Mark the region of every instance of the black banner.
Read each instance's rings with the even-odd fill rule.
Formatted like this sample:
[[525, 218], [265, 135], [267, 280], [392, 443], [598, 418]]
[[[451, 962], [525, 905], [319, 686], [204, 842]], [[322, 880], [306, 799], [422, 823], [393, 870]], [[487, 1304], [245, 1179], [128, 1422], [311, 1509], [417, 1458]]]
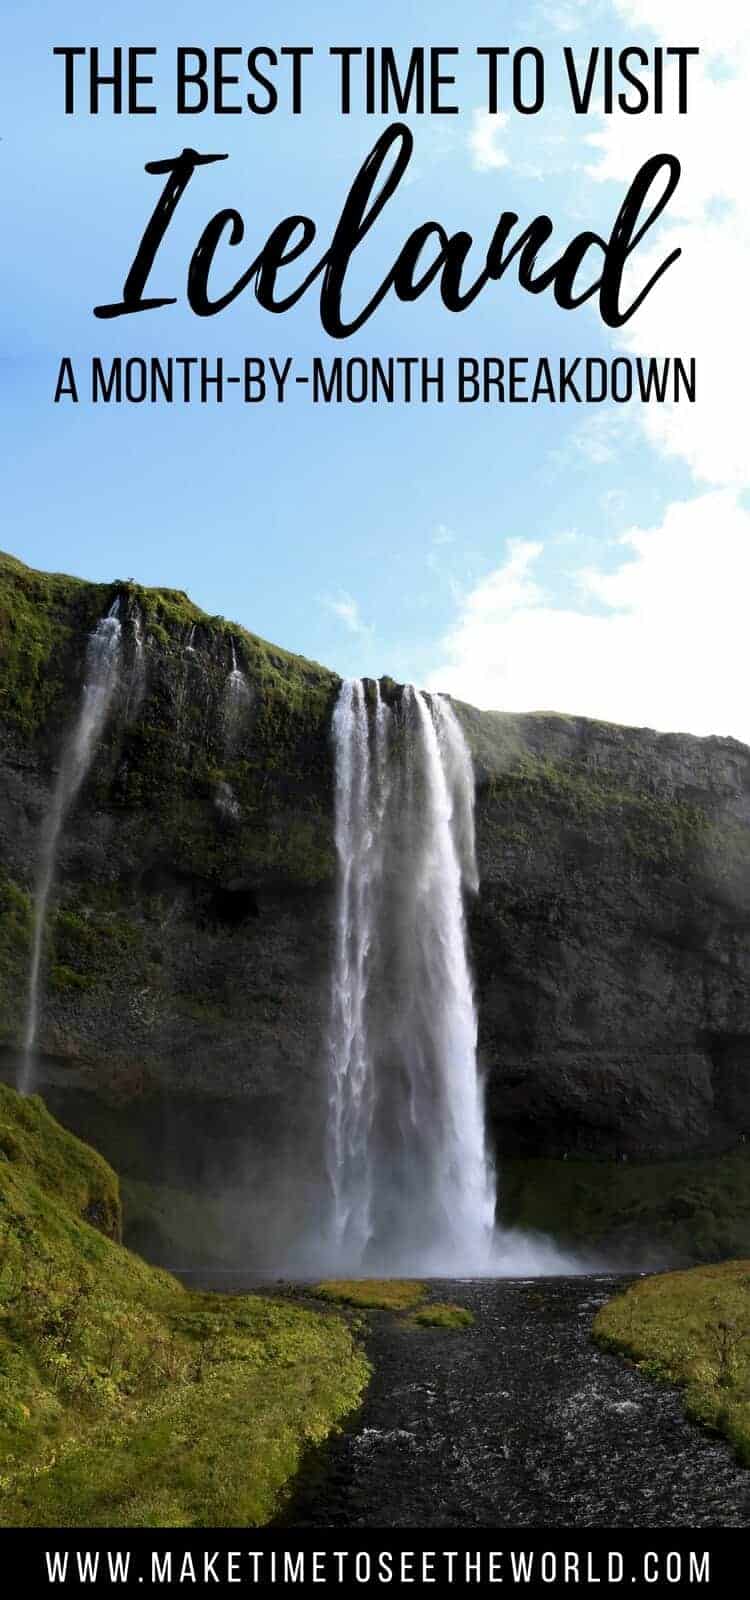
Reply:
[[447, 1587], [455, 1594], [475, 1595], [516, 1590], [532, 1594], [558, 1590], [612, 1592], [718, 1593], [735, 1575], [747, 1543], [742, 1530], [637, 1529], [589, 1530], [532, 1529], [430, 1530], [384, 1529], [189, 1530], [156, 1529], [6, 1530], [3, 1536], [4, 1560], [44, 1591], [85, 1592], [215, 1591], [225, 1589], [302, 1594], [367, 1591], [436, 1593]]

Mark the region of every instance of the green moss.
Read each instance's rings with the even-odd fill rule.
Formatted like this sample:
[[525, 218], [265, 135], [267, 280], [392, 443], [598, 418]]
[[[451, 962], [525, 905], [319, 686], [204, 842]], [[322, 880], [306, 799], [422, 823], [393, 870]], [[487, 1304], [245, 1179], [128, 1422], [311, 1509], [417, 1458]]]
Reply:
[[750, 1260], [739, 1260], [643, 1280], [602, 1308], [594, 1323], [594, 1336], [603, 1347], [632, 1358], [647, 1376], [681, 1385], [685, 1408], [691, 1418], [728, 1436], [744, 1465], [750, 1466]]
[[237, 1253], [236, 1229], [229, 1228], [227, 1222], [227, 1205], [219, 1198], [182, 1188], [123, 1177], [121, 1181], [124, 1238], [128, 1245], [149, 1257], [181, 1264], [187, 1261], [210, 1261], [217, 1266], [236, 1267]]
[[37, 1098], [24, 1100], [0, 1087], [0, 1523], [12, 1526], [247, 1526], [266, 1522], [277, 1509], [307, 1445], [321, 1440], [358, 1401], [368, 1367], [343, 1319], [264, 1298], [191, 1294], [169, 1275], [150, 1267], [115, 1242], [120, 1218], [117, 1179], [100, 1157], [59, 1128]]
[[473, 1313], [467, 1308], [451, 1303], [432, 1302], [414, 1312], [413, 1321], [421, 1326], [457, 1329], [471, 1327], [475, 1321]]
[[0, 1084], [0, 1150], [7, 1158], [9, 1166], [0, 1166], [0, 1217], [6, 1221], [13, 1202], [14, 1190], [19, 1204], [28, 1206], [30, 1192], [45, 1214], [52, 1195], [61, 1208], [61, 1228], [64, 1233], [63, 1212], [70, 1212], [74, 1218], [96, 1214], [103, 1231], [111, 1238], [119, 1238], [121, 1226], [119, 1186], [116, 1176], [100, 1155], [61, 1127], [49, 1113], [38, 1096], [22, 1098], [5, 1085]]
[[52, 965], [50, 975], [51, 986], [60, 992], [66, 989], [89, 989], [110, 976], [113, 963], [118, 957], [129, 956], [142, 950], [143, 930], [120, 910], [105, 909], [100, 905], [88, 903], [83, 891], [78, 889], [75, 903], [58, 908], [51, 923]]
[[384, 1310], [396, 1313], [411, 1312], [410, 1323], [417, 1326], [445, 1328], [463, 1328], [473, 1325], [474, 1317], [470, 1310], [456, 1304], [428, 1301], [426, 1284], [413, 1280], [388, 1279], [384, 1280], [331, 1280], [318, 1284], [313, 1292], [316, 1296], [343, 1305], [364, 1310]]
[[0, 937], [6, 946], [20, 949], [24, 955], [30, 939], [32, 919], [31, 896], [14, 883], [0, 867]]
[[219, 1004], [216, 1000], [207, 999], [194, 993], [188, 994], [177, 993], [173, 997], [175, 1008], [183, 1015], [198, 1023], [219, 1027], [226, 1023], [229, 1012], [229, 1004]]
[[174, 864], [208, 878], [219, 878], [228, 871], [235, 876], [237, 859], [241, 860], [244, 873], [276, 878], [309, 888], [331, 879], [335, 861], [331, 819], [319, 810], [311, 794], [293, 805], [277, 797], [275, 788], [267, 788], [261, 799], [255, 794], [251, 804], [251, 787], [247, 783], [238, 797], [242, 809], [239, 821], [228, 836], [217, 830], [214, 804], [198, 803], [188, 795], [176, 795], [163, 801], [160, 816], [161, 833]]
[[[522, 802], [525, 810], [551, 817], [566, 814], [587, 827], [599, 820], [614, 824], [618, 847], [652, 862], [666, 864], [705, 848], [711, 840], [711, 826], [703, 808], [684, 801], [664, 799], [627, 787], [607, 768], [589, 770], [522, 752], [516, 755], [505, 769], [489, 774], [484, 791], [488, 805]], [[521, 831], [521, 842], [528, 842], [528, 829]]]
[[92, 987], [92, 980], [84, 975], [63, 964], [56, 963], [52, 965], [49, 975], [49, 986], [51, 990], [59, 994], [74, 992], [89, 991]]
[[11, 556], [0, 552], [0, 720], [28, 735], [35, 735], [51, 714], [70, 702], [70, 685], [65, 682], [71, 638], [80, 632], [85, 636], [112, 598], [113, 586], [91, 585], [65, 575], [35, 572]]
[[29, 959], [32, 935], [32, 907], [31, 896], [14, 882], [0, 867], [0, 1042], [14, 1041], [21, 1026], [25, 1004]]
[[424, 1283], [411, 1280], [388, 1279], [384, 1280], [330, 1280], [319, 1283], [313, 1292], [318, 1297], [341, 1304], [366, 1309], [382, 1309], [394, 1311], [402, 1311], [415, 1307], [425, 1299], [426, 1292]]
[[504, 1160], [501, 1167], [500, 1206], [502, 1219], [507, 1225], [548, 1233], [561, 1243], [582, 1247], [611, 1246], [638, 1254], [644, 1245], [663, 1252], [668, 1259], [709, 1259], [746, 1250], [750, 1236], [750, 1152], [744, 1147], [723, 1157], [644, 1163], [618, 1163], [576, 1160]]

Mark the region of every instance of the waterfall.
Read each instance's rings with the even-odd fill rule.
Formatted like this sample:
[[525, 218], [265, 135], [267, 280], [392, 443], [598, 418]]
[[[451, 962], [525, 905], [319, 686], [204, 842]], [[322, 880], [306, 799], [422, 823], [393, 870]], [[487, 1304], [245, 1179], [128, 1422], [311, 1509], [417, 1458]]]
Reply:
[[231, 668], [225, 684], [224, 699], [224, 732], [225, 754], [230, 755], [236, 746], [240, 731], [243, 712], [250, 706], [251, 692], [246, 676], [238, 666], [234, 639], [231, 639]]
[[[372, 1233], [372, 1171], [371, 1126], [374, 1103], [374, 1087], [366, 1013], [368, 967], [372, 934], [375, 854], [378, 839], [371, 812], [372, 790], [368, 716], [362, 681], [344, 682], [334, 714], [333, 728], [336, 751], [335, 835], [339, 867], [335, 953], [331, 1005], [328, 1167], [334, 1202], [333, 1228], [336, 1252], [351, 1250], [359, 1257], [364, 1253]], [[383, 710], [378, 696], [380, 715], [375, 727], [383, 739]]]
[[331, 1252], [338, 1267], [441, 1272], [483, 1270], [493, 1244], [495, 1183], [485, 1141], [483, 1097], [477, 1067], [477, 1021], [467, 952], [463, 891], [477, 889], [471, 759], [457, 719], [448, 703], [407, 688], [395, 713], [383, 704], [377, 684], [370, 696], [360, 680], [343, 683], [332, 722], [336, 764], [335, 815], [338, 887], [329, 1037], [328, 1165], [332, 1198]]
[[39, 1017], [40, 970], [48, 901], [53, 881], [57, 851], [62, 825], [88, 770], [104, 725], [119, 673], [121, 642], [121, 625], [119, 619], [119, 598], [116, 598], [106, 616], [101, 618], [88, 641], [83, 688], [78, 716], [63, 751], [60, 767], [50, 806], [43, 823], [33, 907], [33, 934], [29, 977], [27, 1016], [18, 1086], [20, 1093], [29, 1093], [32, 1085], [34, 1057]]
[[137, 716], [144, 698], [146, 686], [146, 664], [142, 620], [138, 610], [134, 609], [132, 613], [133, 653], [127, 704], [127, 716], [130, 721]]

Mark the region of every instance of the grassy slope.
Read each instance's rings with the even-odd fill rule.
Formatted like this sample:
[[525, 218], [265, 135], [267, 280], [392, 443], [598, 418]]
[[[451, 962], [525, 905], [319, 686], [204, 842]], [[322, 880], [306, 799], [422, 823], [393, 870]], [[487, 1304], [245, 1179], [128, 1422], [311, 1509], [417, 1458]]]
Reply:
[[22, 1100], [0, 1085], [0, 1523], [12, 1526], [258, 1525], [272, 1517], [308, 1443], [321, 1440], [357, 1402], [369, 1370], [344, 1320], [256, 1296], [232, 1297], [190, 1293], [168, 1274], [151, 1268], [117, 1244], [120, 1206], [116, 1178], [103, 1160], [60, 1128], [37, 1098]]
[[596, 1339], [607, 1348], [632, 1358], [646, 1375], [682, 1385], [686, 1412], [696, 1421], [727, 1434], [743, 1464], [750, 1467], [750, 1261], [740, 1260], [644, 1279], [601, 1309], [593, 1326]]

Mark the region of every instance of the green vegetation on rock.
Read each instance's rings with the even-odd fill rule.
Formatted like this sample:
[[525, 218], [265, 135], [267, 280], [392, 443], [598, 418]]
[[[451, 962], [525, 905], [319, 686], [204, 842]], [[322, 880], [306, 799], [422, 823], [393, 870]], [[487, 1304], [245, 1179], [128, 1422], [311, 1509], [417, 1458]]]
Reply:
[[[86, 786], [97, 804], [146, 818], [145, 841], [153, 837], [153, 808], [159, 809], [159, 848], [179, 869], [217, 878], [241, 858], [246, 870], [315, 885], [331, 875], [334, 857], [327, 800], [331, 778], [326, 732], [339, 680], [335, 673], [269, 643], [221, 617], [208, 617], [182, 591], [145, 588], [128, 580], [97, 586], [69, 576], [34, 572], [13, 557], [0, 553], [0, 724], [25, 747], [39, 745], [53, 765], [59, 757], [60, 736], [76, 715], [87, 636], [116, 595], [122, 600], [124, 667], [122, 701], [109, 722]], [[139, 617], [147, 678], [146, 699], [129, 712], [126, 686], [132, 663], [132, 631], [126, 619]], [[233, 728], [225, 698], [233, 651], [246, 679], [247, 692]], [[222, 825], [216, 802], [222, 785], [230, 786], [237, 811], [231, 825]]]
[[333, 1302], [363, 1309], [383, 1309], [391, 1311], [403, 1311], [419, 1305], [426, 1297], [425, 1285], [419, 1281], [394, 1279], [357, 1279], [351, 1280], [329, 1280], [319, 1283], [313, 1291], [316, 1296]]
[[467, 1308], [451, 1303], [432, 1302], [415, 1311], [413, 1321], [421, 1326], [443, 1328], [464, 1328], [472, 1326], [475, 1320], [472, 1312]]
[[238, 1256], [236, 1215], [230, 1224], [226, 1201], [220, 1197], [213, 1197], [204, 1190], [198, 1191], [123, 1177], [121, 1181], [124, 1238], [130, 1247], [151, 1259], [176, 1263], [180, 1267], [186, 1262], [211, 1262], [214, 1267], [236, 1268]]
[[167, 1273], [152, 1268], [118, 1244], [120, 1216], [117, 1180], [101, 1157], [60, 1128], [38, 1098], [22, 1099], [0, 1086], [0, 1523], [9, 1526], [245, 1526], [265, 1523], [276, 1512], [308, 1444], [320, 1442], [358, 1402], [369, 1369], [344, 1319], [258, 1296], [223, 1296], [189, 1292]]
[[693, 1420], [727, 1435], [743, 1464], [750, 1467], [750, 1261], [740, 1260], [644, 1279], [600, 1309], [594, 1324], [594, 1336], [603, 1347], [631, 1358], [646, 1376], [680, 1385], [686, 1412]]
[[745, 1250], [750, 1232], [750, 1152], [745, 1145], [732, 1154], [719, 1157], [651, 1163], [529, 1159], [503, 1160], [499, 1199], [502, 1220], [509, 1226], [551, 1234], [560, 1244], [592, 1250], [616, 1248], [619, 1257], [641, 1258], [645, 1246], [652, 1257], [674, 1262], [716, 1259]]
[[111, 586], [86, 584], [69, 576], [33, 571], [11, 556], [0, 552], [0, 721], [13, 725], [25, 736], [35, 736], [52, 711], [66, 700], [65, 672], [69, 644], [74, 632], [88, 633], [112, 595]]
[[14, 1038], [21, 1027], [26, 990], [32, 933], [32, 908], [30, 895], [15, 883], [0, 867], [0, 1042]]
[[516, 757], [507, 768], [488, 777], [485, 792], [489, 805], [510, 800], [522, 789], [525, 810], [531, 821], [536, 812], [549, 820], [556, 816], [569, 815], [585, 825], [617, 818], [618, 838], [632, 854], [665, 864], [705, 846], [710, 836], [709, 820], [701, 807], [679, 799], [671, 800], [634, 788], [628, 788], [606, 768], [589, 771], [575, 765], [531, 755], [525, 752]]
[[396, 1313], [412, 1312], [410, 1321], [416, 1325], [446, 1328], [463, 1328], [473, 1325], [474, 1317], [468, 1309], [455, 1304], [430, 1301], [426, 1284], [418, 1281], [394, 1279], [365, 1279], [361, 1280], [331, 1280], [318, 1284], [313, 1293], [318, 1297], [340, 1304], [366, 1310], [384, 1310]]

